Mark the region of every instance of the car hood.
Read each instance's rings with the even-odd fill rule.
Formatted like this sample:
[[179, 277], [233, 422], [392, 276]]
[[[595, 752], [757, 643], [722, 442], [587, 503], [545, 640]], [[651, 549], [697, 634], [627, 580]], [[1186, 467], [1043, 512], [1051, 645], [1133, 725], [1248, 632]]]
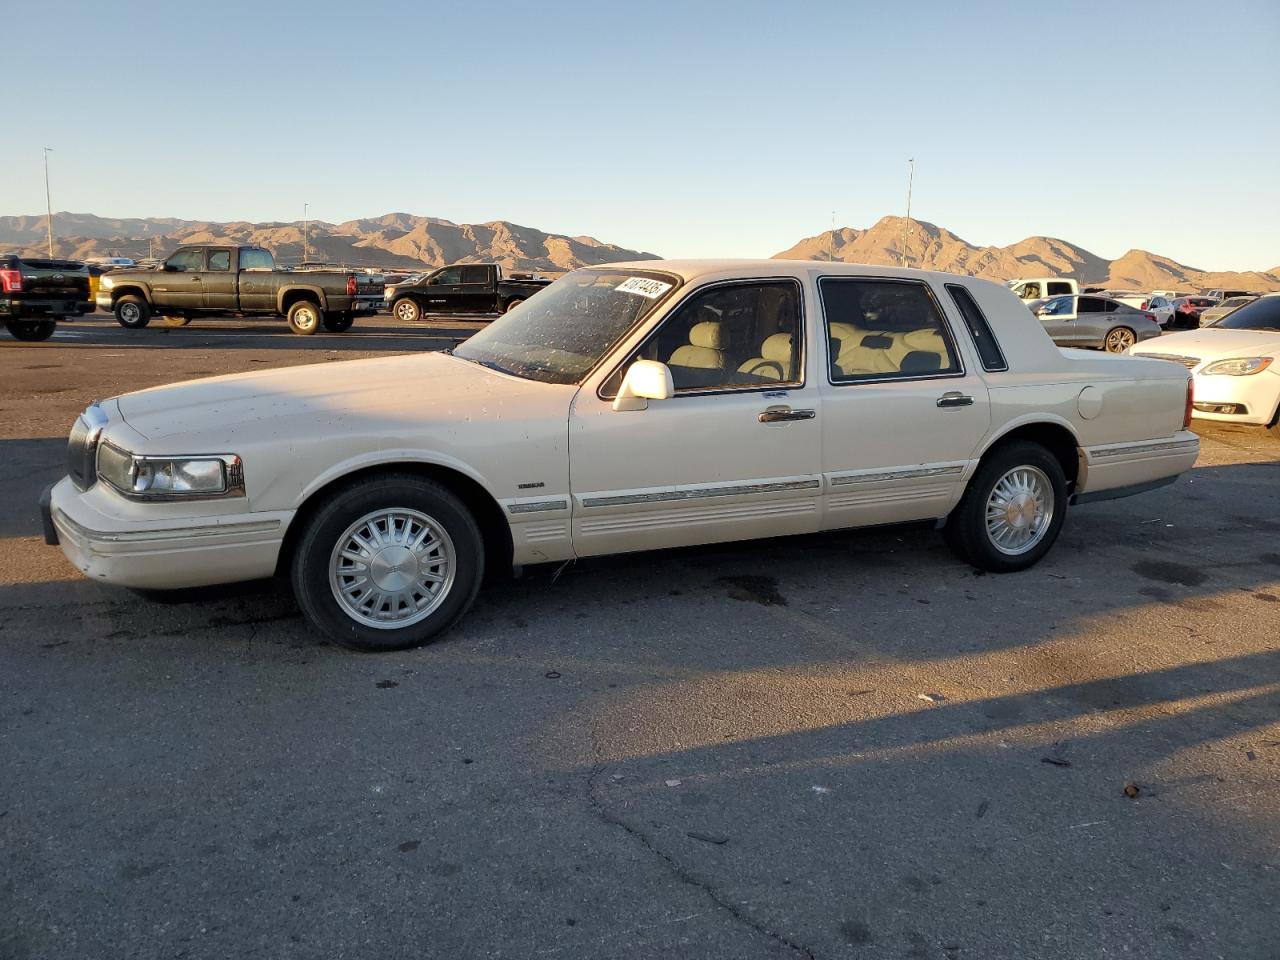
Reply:
[[1148, 354], [1168, 354], [1197, 357], [1203, 360], [1231, 357], [1280, 354], [1280, 331], [1237, 330], [1205, 328], [1199, 330], [1164, 335], [1157, 341], [1147, 342], [1131, 350], [1135, 355]]
[[197, 380], [143, 390], [116, 398], [122, 419], [138, 434], [151, 441], [180, 436], [202, 437], [210, 443], [231, 442], [259, 431], [279, 435], [283, 427], [292, 438], [315, 430], [338, 429], [343, 422], [382, 423], [440, 421], [468, 422], [519, 415], [524, 409], [567, 405], [577, 387], [547, 384], [506, 375], [442, 353], [434, 353], [315, 364]]

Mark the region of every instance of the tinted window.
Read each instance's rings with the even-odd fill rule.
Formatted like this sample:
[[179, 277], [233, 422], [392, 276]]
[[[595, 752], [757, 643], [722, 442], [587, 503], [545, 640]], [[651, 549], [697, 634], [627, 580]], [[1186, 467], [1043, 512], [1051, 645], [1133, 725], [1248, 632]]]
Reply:
[[1072, 292], [1070, 284], [1065, 282], [1051, 282], [1047, 284], [1048, 291], [1048, 295], [1052, 296], [1059, 295], [1068, 295]]
[[1077, 313], [1081, 314], [1086, 313], [1096, 313], [1105, 312], [1104, 301], [1099, 298], [1082, 296], [1078, 298]]
[[211, 271], [230, 271], [230, 251], [226, 250], [211, 250], [208, 255], [208, 265], [207, 269]]
[[[801, 382], [800, 287], [792, 280], [779, 280], [718, 285], [695, 294], [662, 323], [637, 351], [636, 358], [657, 360], [669, 365], [677, 391], [754, 387]], [[616, 393], [618, 374], [614, 375], [605, 392]]]
[[204, 249], [190, 249], [177, 252], [166, 261], [166, 269], [176, 270], [180, 272], [197, 271], [203, 269]]
[[489, 268], [485, 266], [466, 266], [461, 268], [461, 283], [466, 284], [483, 284], [488, 281], [489, 273]]
[[448, 285], [461, 283], [461, 267], [451, 267], [442, 270], [436, 274], [428, 281], [429, 285]]
[[1049, 301], [1043, 305], [1040, 309], [1041, 314], [1047, 316], [1059, 316], [1070, 315], [1073, 309], [1074, 297], [1068, 296], [1057, 298]]
[[944, 374], [959, 371], [959, 363], [939, 309], [925, 284], [915, 281], [904, 281], [824, 278], [820, 283], [830, 354], [830, 377], [833, 382], [848, 382], [893, 377]]
[[984, 370], [989, 372], [1007, 370], [1007, 363], [985, 317], [967, 289], [959, 284], [948, 284], [947, 289], [952, 299], [962, 316], [980, 357]]
[[1252, 301], [1240, 307], [1215, 324], [1211, 329], [1248, 329], [1273, 331], [1280, 330], [1280, 296], [1266, 296]]
[[259, 269], [274, 270], [274, 260], [268, 251], [260, 249], [242, 249], [240, 253], [239, 264], [241, 270]]

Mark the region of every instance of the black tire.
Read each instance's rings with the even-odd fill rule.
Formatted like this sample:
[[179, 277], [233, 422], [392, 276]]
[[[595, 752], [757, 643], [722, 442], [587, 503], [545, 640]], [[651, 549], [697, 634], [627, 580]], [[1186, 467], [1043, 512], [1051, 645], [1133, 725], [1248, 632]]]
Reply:
[[326, 331], [334, 333], [342, 333], [351, 329], [355, 319], [354, 314], [348, 313], [326, 312], [323, 318], [323, 325]]
[[1122, 354], [1137, 343], [1136, 333], [1130, 328], [1122, 326], [1110, 329], [1104, 337], [1103, 348], [1107, 353]]
[[300, 300], [291, 305], [287, 313], [287, 320], [290, 330], [296, 335], [309, 336], [315, 334], [322, 325], [322, 312], [319, 304], [311, 300]]
[[26, 342], [35, 342], [49, 339], [55, 331], [57, 325], [55, 320], [26, 320], [19, 319], [4, 321], [5, 328], [15, 339]]
[[391, 309], [392, 316], [403, 322], [415, 322], [421, 319], [421, 309], [415, 300], [409, 297], [401, 297], [392, 302]]
[[[306, 521], [292, 558], [291, 577], [297, 602], [310, 621], [337, 644], [360, 651], [391, 651], [421, 646], [443, 634], [469, 609], [478, 592], [485, 568], [485, 549], [478, 525], [462, 501], [447, 486], [413, 475], [392, 473], [342, 488], [326, 497]], [[359, 619], [338, 600], [330, 579], [330, 565], [349, 532], [379, 510], [416, 511], [448, 535], [436, 540], [449, 542], [453, 549], [453, 578], [423, 618], [402, 627], [386, 628], [371, 626]], [[400, 571], [383, 568], [383, 576], [395, 575]], [[381, 598], [375, 601], [378, 612], [384, 612]]]
[[120, 297], [115, 303], [113, 309], [114, 316], [119, 324], [127, 329], [138, 329], [145, 328], [151, 320], [151, 311], [145, 299], [139, 296], [130, 294]]
[[[960, 558], [983, 570], [1000, 573], [1020, 571], [1033, 566], [1050, 550], [1064, 523], [1068, 497], [1065, 475], [1061, 464], [1049, 450], [1035, 442], [1017, 441], [994, 449], [984, 457], [959, 503], [949, 517], [944, 532], [948, 544]], [[1013, 471], [1031, 467], [1047, 480], [1053, 496], [1052, 510], [1039, 540], [1023, 552], [1011, 553], [997, 546], [987, 525], [987, 506], [998, 483]]]
[[183, 327], [189, 324], [192, 320], [191, 316], [171, 315], [164, 318], [164, 325], [171, 327]]
[[508, 301], [504, 309], [504, 313], [509, 312], [522, 303], [523, 303], [525, 298], [516, 298]]

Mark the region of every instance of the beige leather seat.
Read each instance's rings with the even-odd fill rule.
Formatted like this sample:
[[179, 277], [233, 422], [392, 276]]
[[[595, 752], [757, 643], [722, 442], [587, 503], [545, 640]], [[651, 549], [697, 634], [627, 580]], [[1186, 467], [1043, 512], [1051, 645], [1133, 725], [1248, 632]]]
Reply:
[[759, 378], [777, 381], [790, 381], [795, 379], [793, 361], [794, 354], [792, 333], [776, 333], [765, 339], [760, 349], [761, 356], [746, 361], [738, 368], [738, 372]]
[[[929, 328], [899, 333], [863, 330], [844, 324], [832, 324], [831, 332], [839, 347], [835, 362], [838, 372], [844, 375], [902, 373], [908, 374], [947, 369], [951, 364], [944, 339], [936, 329]], [[837, 332], [837, 328], [847, 328]]]
[[726, 357], [724, 352], [725, 338], [722, 322], [716, 321], [703, 321], [692, 326], [689, 332], [689, 343], [677, 348], [671, 355], [668, 361], [669, 365], [700, 369], [726, 369]]

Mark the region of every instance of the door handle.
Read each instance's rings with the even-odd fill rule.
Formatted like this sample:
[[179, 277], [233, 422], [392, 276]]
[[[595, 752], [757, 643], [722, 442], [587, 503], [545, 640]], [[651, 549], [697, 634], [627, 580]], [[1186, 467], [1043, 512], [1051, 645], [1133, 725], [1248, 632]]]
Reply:
[[758, 415], [758, 421], [762, 423], [798, 421], [814, 419], [817, 411], [809, 409], [792, 410], [789, 406], [783, 405], [769, 407]]
[[975, 402], [971, 396], [964, 395], [956, 391], [950, 391], [938, 398], [936, 402], [936, 407], [943, 408], [962, 407], [971, 405]]

